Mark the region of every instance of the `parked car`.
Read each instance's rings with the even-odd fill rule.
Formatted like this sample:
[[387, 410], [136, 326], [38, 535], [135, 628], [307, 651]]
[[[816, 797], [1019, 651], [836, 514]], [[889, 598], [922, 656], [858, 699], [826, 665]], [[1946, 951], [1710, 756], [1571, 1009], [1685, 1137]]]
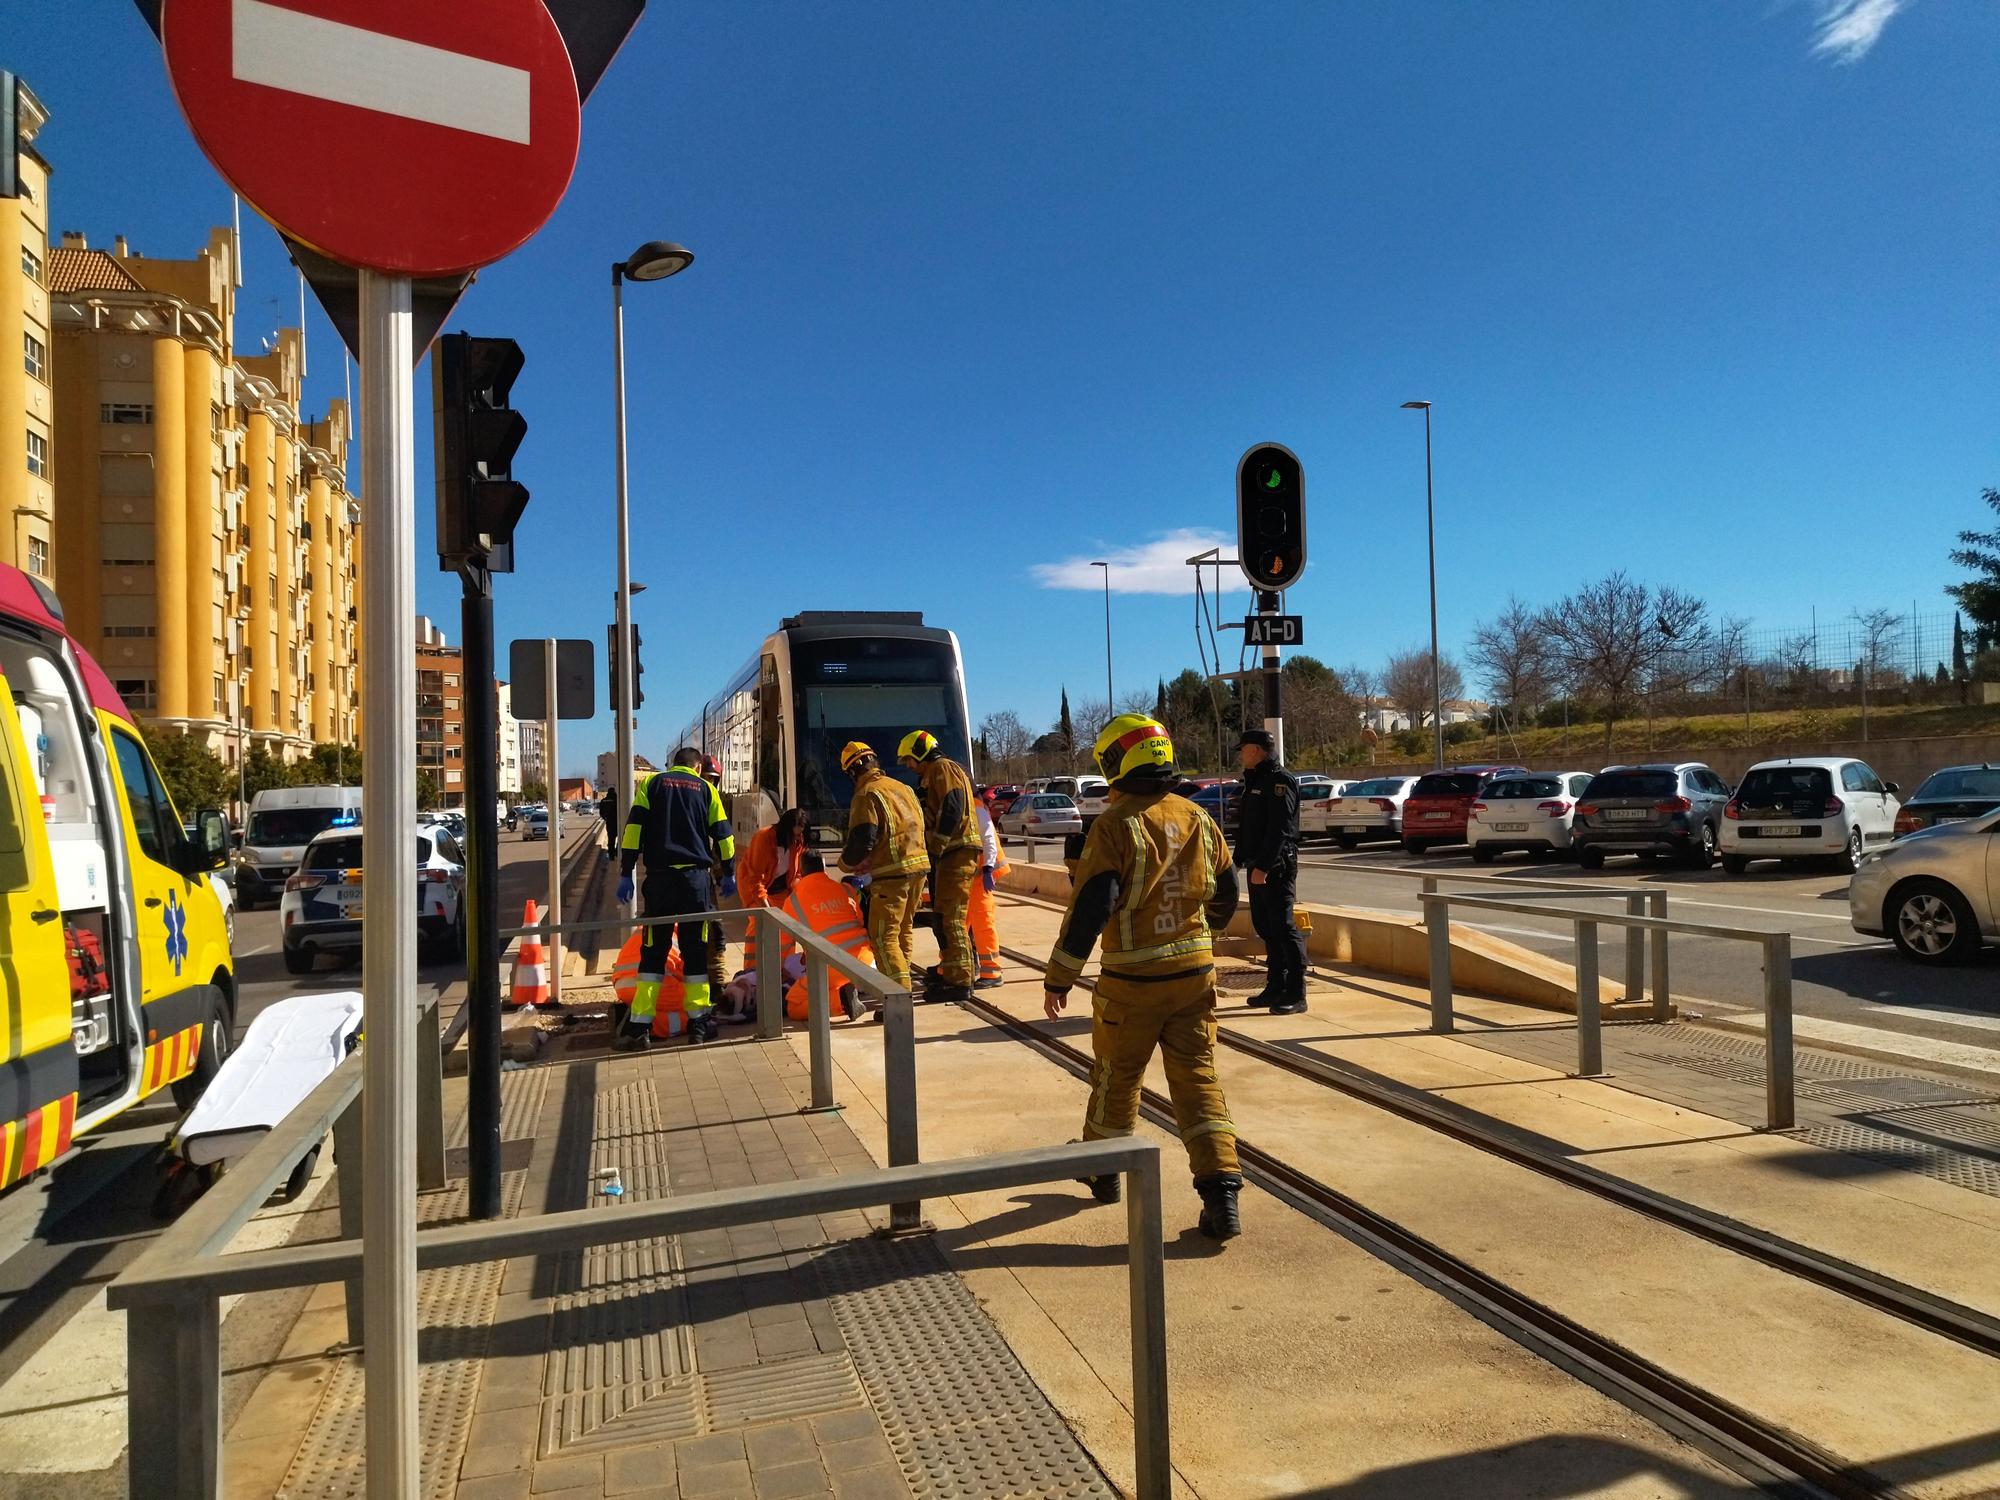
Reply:
[[1110, 796], [1109, 784], [1100, 777], [1078, 777], [1078, 791], [1074, 797], [1085, 828], [1107, 809]]
[[[287, 880], [280, 906], [286, 972], [296, 975], [309, 973], [320, 954], [358, 953], [362, 943], [363, 839], [360, 827], [331, 828], [314, 839], [305, 851], [299, 870]], [[465, 956], [466, 922], [464, 904], [465, 860], [463, 851], [448, 830], [435, 827], [416, 834], [419, 945], [435, 961]]]
[[1075, 801], [1067, 795], [1053, 792], [1023, 793], [998, 821], [1001, 831], [1021, 836], [1048, 837], [1082, 833], [1083, 822]]
[[1750, 768], [1726, 806], [1721, 836], [1722, 864], [1730, 874], [1741, 874], [1753, 860], [1834, 859], [1850, 871], [1858, 869], [1866, 852], [1893, 840], [1900, 806], [1894, 783], [1884, 783], [1865, 762], [1847, 758], [1800, 758], [1764, 762]]
[[1216, 780], [1197, 787], [1188, 798], [1213, 818], [1224, 833], [1234, 833], [1238, 825], [1243, 787], [1241, 782]]
[[336, 823], [357, 824], [363, 807], [361, 787], [310, 786], [274, 788], [258, 792], [251, 799], [247, 828], [233, 858], [238, 903], [243, 911], [254, 911], [261, 900], [281, 898], [285, 882], [298, 866], [305, 848], [315, 835]]
[[522, 821], [522, 836], [524, 840], [546, 840], [549, 836], [549, 815], [547, 809], [539, 806], [524, 810]]
[[1572, 824], [1579, 796], [1594, 778], [1586, 771], [1503, 775], [1493, 778], [1468, 810], [1467, 839], [1475, 863], [1489, 864], [1502, 852], [1525, 850], [1540, 856], [1570, 849], [1572, 840]]
[[992, 799], [989, 805], [989, 811], [995, 816], [1004, 811], [1022, 792], [1022, 787], [1017, 784], [1007, 784], [991, 787]]
[[1898, 836], [1927, 827], [1972, 820], [2000, 807], [2000, 765], [1988, 764], [1949, 767], [1931, 774], [1902, 805], [1894, 828]]
[[1466, 843], [1466, 822], [1470, 807], [1491, 780], [1503, 774], [1524, 774], [1527, 768], [1516, 765], [1473, 765], [1425, 774], [1419, 778], [1406, 799], [1403, 810], [1401, 846], [1407, 853], [1420, 855], [1436, 846]]
[[1601, 868], [1609, 854], [1633, 854], [1644, 860], [1666, 854], [1693, 868], [1707, 869], [1714, 863], [1730, 789], [1726, 781], [1705, 764], [1689, 762], [1621, 765], [1604, 768], [1587, 786], [1574, 815], [1572, 838], [1580, 866], [1589, 869]]
[[[233, 955], [234, 919], [236, 908], [235, 881], [225, 869], [213, 869], [208, 872], [207, 879], [222, 907], [227, 945]], [[183, 835], [189, 847], [199, 847], [204, 836], [197, 820], [183, 820]]]
[[1327, 831], [1341, 849], [1351, 850], [1366, 842], [1398, 842], [1401, 838], [1403, 805], [1419, 778], [1412, 776], [1394, 776], [1353, 782], [1326, 804]]
[[1890, 938], [1901, 952], [1919, 963], [1942, 965], [1970, 961], [1984, 941], [2000, 941], [2000, 809], [1975, 818], [1929, 825], [1865, 855], [1849, 886], [1850, 917], [1856, 931]]
[[1323, 777], [1310, 781], [1299, 778], [1299, 823], [1301, 844], [1314, 837], [1332, 838], [1327, 814], [1337, 797], [1339, 788], [1345, 784]]

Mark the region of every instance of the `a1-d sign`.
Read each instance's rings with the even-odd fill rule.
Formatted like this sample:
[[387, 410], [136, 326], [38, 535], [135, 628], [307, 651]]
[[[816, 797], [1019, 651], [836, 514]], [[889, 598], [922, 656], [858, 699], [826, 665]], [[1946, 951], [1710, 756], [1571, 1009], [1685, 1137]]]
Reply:
[[163, 0], [160, 31], [170, 80], [197, 141], [219, 172], [277, 228], [334, 260], [391, 274], [426, 277], [466, 272], [500, 259], [527, 240], [556, 208], [572, 175], [579, 147], [580, 96], [568, 49], [543, 0]]
[[1303, 643], [1302, 615], [1252, 615], [1245, 617], [1244, 626], [1247, 643], [1254, 645], [1298, 646]]

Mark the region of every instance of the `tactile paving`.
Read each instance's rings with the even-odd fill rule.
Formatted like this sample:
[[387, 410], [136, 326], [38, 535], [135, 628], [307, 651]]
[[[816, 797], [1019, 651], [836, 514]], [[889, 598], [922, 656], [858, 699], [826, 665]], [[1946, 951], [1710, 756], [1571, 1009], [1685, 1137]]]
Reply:
[[920, 1500], [984, 1500], [988, 1497], [1115, 1496], [1116, 1492], [1027, 1373], [985, 1312], [928, 1238], [888, 1242], [869, 1239], [842, 1242], [814, 1258], [843, 1336], [911, 1491]]
[[[544, 1103], [549, 1072], [546, 1067], [502, 1072], [500, 1079], [501, 1108], [500, 1135], [503, 1140], [533, 1138]], [[468, 1110], [457, 1117], [447, 1137], [447, 1148], [468, 1145], [470, 1121]]]

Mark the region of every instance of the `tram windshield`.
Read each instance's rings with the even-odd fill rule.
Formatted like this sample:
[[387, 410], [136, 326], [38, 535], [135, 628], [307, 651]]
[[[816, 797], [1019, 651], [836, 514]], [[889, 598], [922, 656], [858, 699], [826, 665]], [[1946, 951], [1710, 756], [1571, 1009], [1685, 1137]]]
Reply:
[[839, 766], [840, 748], [857, 739], [874, 747], [888, 772], [913, 780], [895, 765], [895, 747], [911, 729], [927, 729], [937, 736], [944, 754], [970, 767], [970, 743], [952, 651], [944, 642], [877, 637], [794, 642], [791, 653], [799, 735], [799, 800], [819, 837], [836, 841], [844, 837], [853, 784]]

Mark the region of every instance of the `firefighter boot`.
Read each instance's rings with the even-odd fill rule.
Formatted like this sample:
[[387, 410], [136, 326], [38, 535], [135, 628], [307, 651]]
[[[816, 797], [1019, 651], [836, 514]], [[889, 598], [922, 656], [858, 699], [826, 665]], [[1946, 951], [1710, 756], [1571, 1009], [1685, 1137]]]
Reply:
[[1116, 1172], [1082, 1177], [1075, 1180], [1086, 1186], [1090, 1191], [1094, 1200], [1101, 1204], [1116, 1204], [1122, 1200], [1122, 1176]]
[[1199, 1231], [1206, 1237], [1224, 1242], [1241, 1234], [1241, 1227], [1238, 1209], [1238, 1196], [1242, 1181], [1241, 1175], [1225, 1172], [1198, 1179], [1193, 1183], [1204, 1205], [1198, 1224]]

